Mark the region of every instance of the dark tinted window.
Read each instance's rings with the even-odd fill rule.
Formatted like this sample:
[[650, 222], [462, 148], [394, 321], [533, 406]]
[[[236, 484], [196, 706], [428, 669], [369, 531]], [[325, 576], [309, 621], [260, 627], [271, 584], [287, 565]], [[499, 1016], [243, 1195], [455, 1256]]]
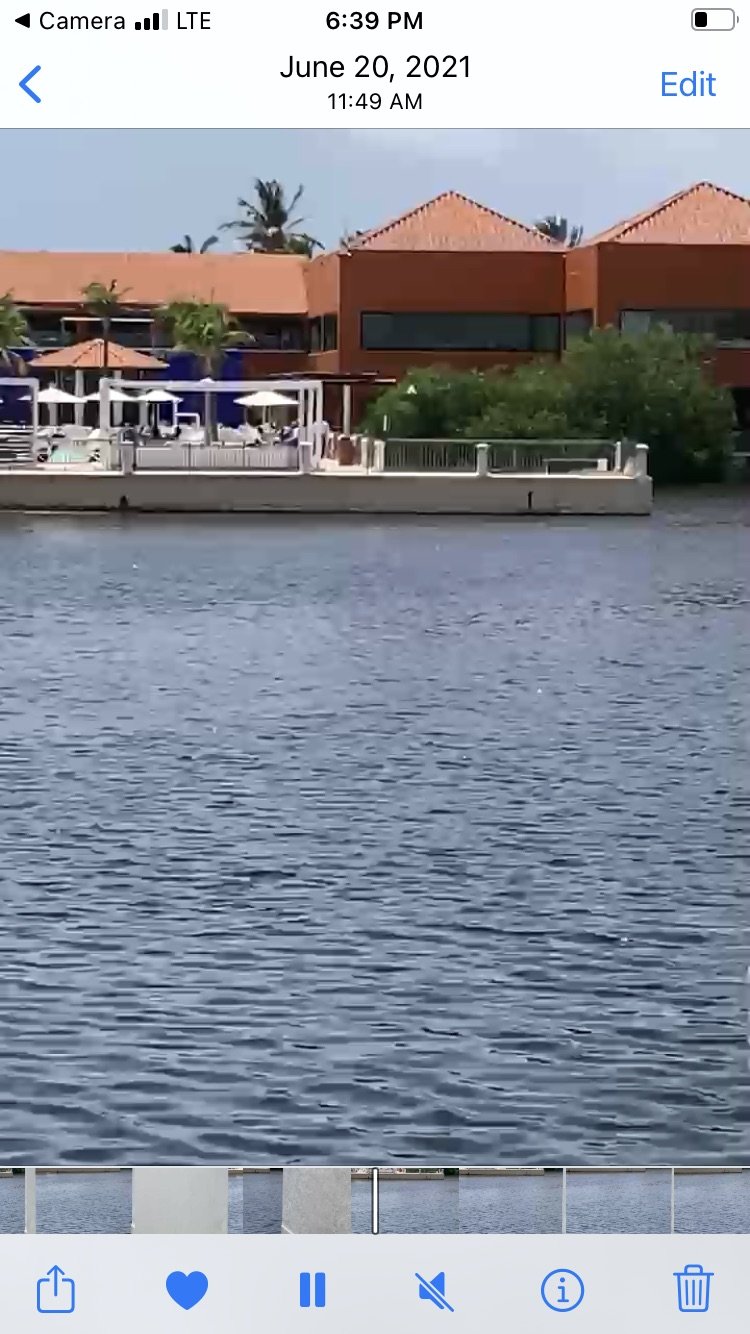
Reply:
[[593, 312], [589, 310], [569, 312], [565, 317], [565, 331], [566, 345], [573, 339], [587, 336], [591, 331], [593, 324]]
[[620, 327], [624, 333], [646, 332], [651, 328], [667, 326], [677, 333], [698, 334], [711, 337], [720, 343], [750, 343], [750, 309], [728, 310], [623, 310], [620, 314]]
[[362, 347], [367, 350], [441, 351], [558, 351], [561, 323], [558, 316], [497, 313], [399, 313], [363, 313], [362, 318]]

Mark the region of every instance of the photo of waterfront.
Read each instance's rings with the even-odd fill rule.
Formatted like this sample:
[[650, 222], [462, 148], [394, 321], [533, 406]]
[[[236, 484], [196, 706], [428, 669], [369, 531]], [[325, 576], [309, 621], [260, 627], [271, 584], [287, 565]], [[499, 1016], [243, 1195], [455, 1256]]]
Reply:
[[[0, 1162], [66, 1166], [403, 1164], [654, 1167], [656, 1174], [605, 1178], [555, 1175], [382, 1182], [383, 1230], [555, 1230], [564, 1208], [568, 1230], [688, 1227], [694, 1178], [667, 1179], [662, 1164], [750, 1165], [748, 680], [750, 672], [750, 296], [750, 184], [741, 137], [696, 138], [647, 136], [463, 135], [461, 151], [417, 136], [405, 156], [392, 139], [294, 134], [170, 136], [157, 163], [151, 136], [82, 135], [102, 169], [133, 180], [115, 208], [82, 217], [67, 139], [40, 136], [29, 190], [55, 189], [56, 209], [8, 196], [0, 261], [0, 1033]], [[39, 1174], [36, 1224], [127, 1231], [137, 1211], [123, 1175], [102, 1176], [92, 1213], [72, 1177]], [[234, 1230], [277, 1225], [279, 1180], [232, 1174], [227, 1215]], [[744, 1218], [744, 1177], [719, 1177], [704, 1219]], [[353, 1180], [351, 1227], [364, 1224], [368, 1185]], [[5, 148], [25, 164], [31, 139], [5, 134]], [[200, 200], [182, 185], [197, 173], [214, 183]], [[11, 1217], [18, 1181], [0, 1181]], [[166, 199], [164, 160], [179, 183]]]

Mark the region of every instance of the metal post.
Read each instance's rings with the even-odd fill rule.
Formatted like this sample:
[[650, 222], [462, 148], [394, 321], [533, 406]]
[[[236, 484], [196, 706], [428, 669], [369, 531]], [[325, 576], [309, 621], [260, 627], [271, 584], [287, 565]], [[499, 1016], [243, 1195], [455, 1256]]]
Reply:
[[32, 435], [32, 455], [36, 460], [36, 450], [38, 441], [39, 423], [39, 381], [35, 378], [31, 383], [32, 406], [31, 413]]
[[317, 461], [322, 440], [322, 430], [320, 424], [322, 421], [322, 412], [319, 393], [316, 385], [311, 392], [312, 412], [311, 434], [310, 438], [313, 445], [313, 459]]
[[476, 475], [479, 477], [487, 477], [489, 473], [489, 460], [488, 456], [489, 452], [489, 445], [485, 443], [476, 444]]
[[562, 1233], [564, 1236], [567, 1232], [567, 1168], [563, 1166], [562, 1187]]
[[101, 455], [105, 468], [110, 469], [113, 465], [111, 441], [111, 416], [110, 381], [106, 376], [100, 380], [99, 393], [100, 408], [99, 413], [99, 427], [101, 435]]
[[343, 385], [342, 394], [342, 433], [345, 435], [351, 435], [352, 419], [352, 385], [347, 383]]
[[24, 1173], [25, 1183], [25, 1233], [30, 1234], [36, 1233], [36, 1167], [26, 1167]]
[[379, 1232], [379, 1168], [373, 1168], [372, 1173], [372, 1233], [376, 1236]]
[[[118, 428], [122, 425], [124, 404], [116, 402], [112, 402], [112, 422], [114, 427]], [[114, 380], [117, 388], [121, 387], [116, 383], [122, 380], [122, 372], [114, 372]]]
[[110, 397], [111, 381], [105, 376], [100, 380], [99, 393], [100, 410], [99, 413], [99, 426], [101, 431], [109, 434], [111, 427], [111, 402]]
[[[85, 388], [85, 378], [83, 370], [76, 370], [74, 380], [74, 393], [76, 397], [83, 399]], [[77, 426], [84, 426], [85, 403], [80, 402], [75, 404], [74, 409], [74, 424]]]

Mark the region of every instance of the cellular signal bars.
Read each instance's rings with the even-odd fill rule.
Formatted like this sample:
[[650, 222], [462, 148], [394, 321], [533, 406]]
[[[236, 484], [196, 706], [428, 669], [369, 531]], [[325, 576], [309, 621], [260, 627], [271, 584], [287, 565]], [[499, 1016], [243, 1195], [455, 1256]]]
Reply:
[[135, 21], [134, 26], [136, 31], [156, 31], [168, 29], [168, 10], [164, 9], [160, 12], [156, 11], [150, 16], [146, 16], [141, 20]]

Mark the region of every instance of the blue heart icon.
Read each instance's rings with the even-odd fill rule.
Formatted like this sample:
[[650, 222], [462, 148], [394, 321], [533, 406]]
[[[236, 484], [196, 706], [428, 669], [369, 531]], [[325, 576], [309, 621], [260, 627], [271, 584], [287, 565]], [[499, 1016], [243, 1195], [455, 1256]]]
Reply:
[[194, 1271], [189, 1274], [174, 1270], [166, 1279], [166, 1286], [168, 1294], [177, 1305], [187, 1310], [198, 1304], [206, 1294], [208, 1287], [208, 1280], [206, 1275], [199, 1271]]

